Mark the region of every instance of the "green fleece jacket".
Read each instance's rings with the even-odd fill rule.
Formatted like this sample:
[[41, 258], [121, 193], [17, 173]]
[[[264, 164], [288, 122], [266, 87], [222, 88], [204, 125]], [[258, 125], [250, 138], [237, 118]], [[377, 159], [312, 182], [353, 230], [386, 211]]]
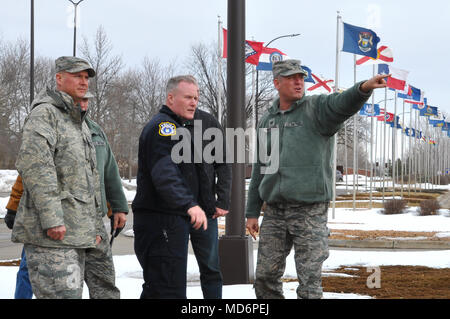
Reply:
[[258, 126], [257, 154], [258, 158], [253, 165], [251, 180], [249, 187], [246, 211], [246, 218], [252, 218], [259, 217], [263, 202], [270, 204], [286, 203], [291, 204], [326, 202], [331, 200], [333, 190], [332, 183], [334, 171], [332, 161], [334, 142], [333, 136], [342, 127], [342, 123], [358, 111], [371, 95], [372, 92], [364, 93], [359, 89], [361, 82], [341, 93], [335, 93], [328, 95], [321, 95], [305, 96], [291, 105], [289, 109], [283, 112], [279, 108], [279, 98], [275, 100], [273, 104], [262, 118]]
[[113, 213], [118, 212], [123, 212], [128, 213], [128, 207], [127, 200], [124, 194], [118, 167], [114, 156], [107, 139], [106, 135], [103, 131], [100, 126], [87, 116], [86, 119], [86, 123], [91, 131], [93, 144], [94, 144], [96, 152], [97, 166], [101, 187], [101, 206], [104, 217], [108, 210], [106, 202], [109, 202]]

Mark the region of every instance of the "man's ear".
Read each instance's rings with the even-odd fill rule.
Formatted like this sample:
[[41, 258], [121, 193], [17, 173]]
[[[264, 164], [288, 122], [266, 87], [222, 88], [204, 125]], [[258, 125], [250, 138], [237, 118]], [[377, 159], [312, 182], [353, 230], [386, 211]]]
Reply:
[[167, 102], [168, 106], [171, 105], [173, 105], [174, 101], [174, 94], [173, 92], [169, 92], [167, 96]]
[[55, 80], [56, 78], [56, 84], [59, 85], [60, 85], [62, 78], [63, 77], [62, 73], [56, 73]]
[[280, 81], [278, 77], [276, 77], [275, 79], [274, 77], [273, 83], [275, 88], [278, 90], [280, 85]]

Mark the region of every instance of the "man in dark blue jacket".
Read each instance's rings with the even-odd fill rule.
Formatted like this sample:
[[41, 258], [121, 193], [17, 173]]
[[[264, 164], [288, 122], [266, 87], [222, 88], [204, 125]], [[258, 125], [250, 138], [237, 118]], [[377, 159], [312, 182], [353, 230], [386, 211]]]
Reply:
[[[178, 129], [182, 129], [183, 123], [193, 119], [198, 102], [198, 84], [193, 76], [180, 76], [169, 79], [166, 90], [166, 103], [144, 128], [141, 134], [139, 142], [137, 190], [132, 206], [134, 217], [135, 252], [143, 269], [144, 283], [141, 298], [186, 298], [186, 276], [189, 234], [191, 226], [195, 229], [207, 229], [207, 216], [213, 216], [216, 212], [213, 191], [208, 185], [208, 177], [202, 163], [195, 163], [194, 160], [178, 162], [173, 159], [172, 148], [181, 141], [174, 139]], [[188, 155], [193, 159], [193, 154]]]

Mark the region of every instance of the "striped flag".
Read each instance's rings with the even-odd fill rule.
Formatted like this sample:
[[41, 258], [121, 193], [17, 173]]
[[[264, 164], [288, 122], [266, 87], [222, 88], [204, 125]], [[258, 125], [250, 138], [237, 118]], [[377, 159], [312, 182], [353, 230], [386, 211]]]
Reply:
[[262, 52], [259, 58], [259, 63], [258, 63], [256, 68], [257, 70], [266, 71], [272, 71], [272, 63], [278, 61], [289, 59], [289, 58], [286, 54], [275, 48], [271, 48], [263, 47]]
[[368, 56], [364, 56], [356, 61], [356, 65], [360, 65], [364, 64], [367, 65], [383, 63], [390, 63], [394, 61], [393, 56], [392, 50], [386, 46], [381, 46], [377, 51], [377, 58], [373, 58]]
[[406, 82], [409, 72], [404, 70], [395, 68], [387, 64], [379, 64], [378, 67], [378, 74], [391, 74], [391, 76], [387, 78], [387, 87], [394, 89], [403, 91], [405, 88]]
[[[252, 64], [257, 65], [263, 48], [263, 42], [259, 42], [246, 40], [245, 43], [245, 62]], [[223, 58], [227, 58], [227, 31], [224, 27], [223, 30]]]

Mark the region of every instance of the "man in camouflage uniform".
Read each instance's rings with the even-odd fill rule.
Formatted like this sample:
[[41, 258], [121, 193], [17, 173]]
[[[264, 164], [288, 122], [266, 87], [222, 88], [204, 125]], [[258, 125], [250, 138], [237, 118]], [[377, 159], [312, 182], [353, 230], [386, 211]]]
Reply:
[[95, 76], [95, 72], [86, 60], [74, 57], [60, 57], [55, 61], [57, 90], [44, 89], [32, 102], [32, 110], [24, 123], [22, 142], [16, 163], [16, 167], [23, 180], [24, 190], [17, 213], [12, 234], [12, 241], [24, 243], [24, 247], [27, 258], [30, 278], [35, 298], [81, 298], [82, 294], [87, 250], [97, 248], [101, 241], [107, 239], [107, 234], [102, 220], [100, 183], [96, 166], [95, 148], [91, 137], [91, 133], [85, 121], [86, 113], [78, 104], [88, 91], [88, 78]]
[[[321, 275], [322, 263], [328, 256], [327, 210], [332, 193], [332, 176], [336, 173], [331, 160], [333, 149], [333, 136], [340, 128], [343, 122], [359, 110], [370, 96], [373, 89], [386, 86], [384, 76], [378, 75], [367, 81], [361, 82], [340, 94], [304, 96], [304, 77], [308, 75], [297, 60], [286, 60], [273, 63], [274, 85], [280, 95], [260, 121], [258, 128], [268, 130], [267, 139], [264, 143], [258, 136], [258, 147], [266, 150], [261, 154], [270, 154], [271, 161], [265, 162], [258, 160], [253, 166], [246, 210], [247, 228], [254, 238], [259, 229], [258, 220], [263, 202], [267, 203], [261, 227], [254, 287], [257, 298], [284, 298], [281, 279], [285, 269], [286, 258], [294, 245], [296, 267], [299, 284], [297, 291], [298, 298], [322, 298]], [[267, 167], [271, 167], [276, 163], [278, 169], [269, 173]], [[270, 152], [277, 142], [279, 154], [275, 154], [276, 148]]]

